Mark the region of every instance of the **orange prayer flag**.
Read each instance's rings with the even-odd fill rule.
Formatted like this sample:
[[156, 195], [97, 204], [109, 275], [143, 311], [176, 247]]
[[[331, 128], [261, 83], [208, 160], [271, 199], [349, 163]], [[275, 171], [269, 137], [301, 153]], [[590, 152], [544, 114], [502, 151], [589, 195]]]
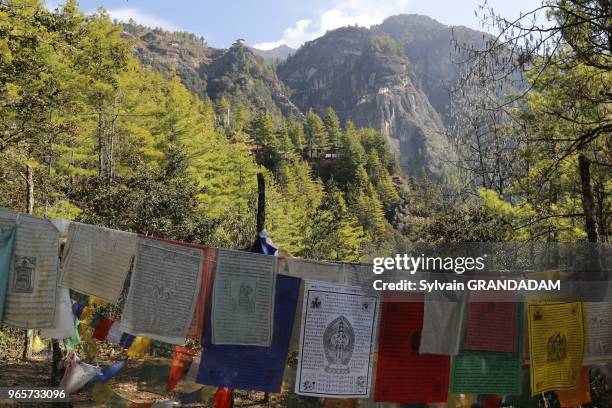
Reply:
[[580, 381], [578, 382], [578, 386], [572, 389], [562, 390], [558, 390], [558, 396], [561, 406], [565, 408], [571, 408], [591, 402], [589, 375], [589, 367], [582, 367]]
[[174, 348], [173, 358], [167, 382], [167, 386], [166, 388], [168, 392], [172, 391], [189, 367], [193, 360], [196, 350], [185, 346], [176, 345]]

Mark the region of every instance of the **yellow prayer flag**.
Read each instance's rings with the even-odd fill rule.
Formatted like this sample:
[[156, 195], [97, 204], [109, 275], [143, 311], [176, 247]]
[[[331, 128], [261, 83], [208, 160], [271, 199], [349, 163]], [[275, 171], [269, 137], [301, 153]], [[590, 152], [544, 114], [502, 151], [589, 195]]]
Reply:
[[146, 350], [149, 346], [153, 340], [143, 337], [137, 336], [134, 340], [127, 353], [129, 358], [143, 358], [145, 354]]
[[574, 388], [578, 385], [584, 350], [584, 332], [583, 311], [582, 302], [570, 302], [566, 303], [528, 303], [529, 348], [531, 359], [531, 390], [533, 396], [548, 391]]
[[99, 404], [105, 404], [113, 396], [113, 392], [112, 388], [109, 384], [105, 383], [96, 383], [92, 389], [91, 394], [95, 402]]
[[87, 306], [83, 308], [83, 309], [80, 317], [81, 321], [86, 321], [88, 317], [90, 317], [93, 313], [93, 308], [89, 306]]
[[32, 340], [31, 349], [33, 353], [39, 353], [45, 349], [47, 348], [48, 344], [40, 338], [38, 334], [34, 334], [32, 338]]
[[109, 303], [92, 295], [89, 299], [89, 304], [94, 307], [99, 306], [105, 306]]
[[449, 394], [447, 404], [447, 408], [471, 408], [473, 403], [476, 399], [476, 395], [470, 394]]

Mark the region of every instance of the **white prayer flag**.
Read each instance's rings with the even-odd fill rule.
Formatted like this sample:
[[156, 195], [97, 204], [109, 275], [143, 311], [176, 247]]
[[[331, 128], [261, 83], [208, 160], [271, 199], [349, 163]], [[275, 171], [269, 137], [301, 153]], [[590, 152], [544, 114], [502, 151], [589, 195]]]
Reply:
[[352, 398], [368, 398], [372, 381], [372, 367], [377, 326], [379, 298], [376, 294], [365, 293], [362, 287], [309, 281], [305, 284], [297, 375], [295, 392], [300, 395], [325, 397]]
[[79, 223], [72, 223], [69, 227], [68, 237], [63, 253], [60, 285], [88, 295], [94, 296], [112, 303], [116, 302], [120, 296], [136, 250], [137, 234], [125, 232]]
[[121, 331], [173, 344], [183, 344], [188, 330], [190, 326], [200, 287], [203, 252], [199, 249], [164, 241], [143, 238], [139, 240], [136, 258], [131, 278], [127, 301], [122, 316]]
[[0, 227], [8, 227], [17, 226], [13, 255], [9, 275], [8, 289], [5, 302], [5, 308], [3, 322], [9, 325], [22, 328], [48, 328], [53, 326], [55, 322], [56, 298], [58, 288], [57, 283], [59, 264], [59, 243], [60, 233], [50, 220], [0, 209]]
[[54, 325], [52, 327], [43, 329], [40, 330], [40, 336], [44, 338], [59, 339], [63, 339], [73, 337], [75, 330], [73, 318], [72, 305], [70, 297], [69, 289], [59, 287], [58, 290], [57, 303], [56, 308]]
[[243, 251], [220, 249], [217, 258], [217, 266], [213, 290], [212, 313], [212, 344], [270, 346], [272, 337], [275, 287], [277, 267], [277, 257]]

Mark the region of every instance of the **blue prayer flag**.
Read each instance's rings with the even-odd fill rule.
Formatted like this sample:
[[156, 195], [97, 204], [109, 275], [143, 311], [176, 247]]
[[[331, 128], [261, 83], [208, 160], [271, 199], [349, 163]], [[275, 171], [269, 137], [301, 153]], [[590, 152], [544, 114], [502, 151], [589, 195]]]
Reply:
[[270, 347], [232, 345], [213, 345], [211, 339], [211, 325], [207, 325], [201, 360], [197, 378], [197, 383], [218, 386], [230, 387], [268, 392], [279, 392], [286, 362], [300, 286], [300, 278], [278, 275], [276, 284], [273, 341]]

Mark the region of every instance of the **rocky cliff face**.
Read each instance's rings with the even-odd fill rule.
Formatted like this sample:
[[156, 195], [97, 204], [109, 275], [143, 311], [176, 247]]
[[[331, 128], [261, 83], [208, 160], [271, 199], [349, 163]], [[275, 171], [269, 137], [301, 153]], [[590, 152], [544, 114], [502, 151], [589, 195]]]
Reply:
[[358, 126], [378, 128], [386, 134], [398, 157], [402, 169], [406, 175], [420, 176], [423, 170], [431, 174], [438, 174], [450, 149], [444, 133], [444, 124], [439, 114], [430, 103], [420, 84], [410, 61], [402, 47], [391, 36], [378, 34], [365, 28], [345, 27], [328, 33], [323, 37], [307, 43], [278, 67], [278, 76], [292, 91], [292, 99], [301, 110], [312, 108], [322, 114], [329, 105], [334, 108], [342, 120], [351, 120]]
[[459, 78], [460, 70], [457, 63], [461, 58], [455, 51], [453, 39], [460, 44], [466, 44], [481, 45], [484, 41], [484, 36], [489, 35], [463, 27], [451, 27], [444, 25], [429, 17], [428, 16], [414, 15], [398, 15], [387, 18], [379, 25], [371, 28], [372, 32], [379, 35], [388, 35], [403, 49], [410, 62], [419, 86], [427, 97], [430, 103], [440, 115], [445, 124], [449, 124], [451, 119], [448, 112], [449, 92]]
[[208, 97], [216, 101], [223, 97], [234, 103], [240, 103], [251, 111], [266, 110], [275, 117], [292, 116], [299, 119], [303, 118], [302, 112], [292, 103], [288, 96], [289, 92], [283, 83], [279, 80], [273, 67], [266, 63], [263, 57], [258, 56], [240, 41], [228, 49], [220, 49], [209, 47], [202, 39], [187, 33], [173, 33], [126, 23], [123, 36], [134, 42], [134, 52], [144, 64], [164, 72], [174, 68], [188, 89], [203, 98]]
[[[204, 41], [190, 34], [146, 30], [142, 27], [125, 29], [136, 42], [135, 52], [147, 64], [164, 71], [174, 66], [186, 85], [196, 94], [214, 99], [224, 97], [234, 103], [240, 103], [252, 111], [265, 109], [278, 118], [282, 115], [301, 118], [310, 107], [321, 114], [331, 105], [343, 121], [351, 120], [358, 126], [375, 128], [384, 132], [393, 147], [405, 174], [418, 177], [424, 172], [435, 175], [440, 173], [448, 159], [452, 159], [452, 151], [445, 130], [452, 121], [448, 109], [450, 98], [448, 90], [458, 81], [459, 69], [454, 63], [452, 39], [477, 45], [484, 40], [483, 33], [461, 27], [451, 28], [428, 17], [415, 15], [400, 15], [388, 18], [379, 25], [370, 28], [346, 27], [338, 29], [305, 44], [297, 52], [286, 47], [265, 55], [238, 42], [227, 50], [210, 48]], [[288, 56], [286, 60], [275, 66], [267, 64], [264, 59], [276, 55], [276, 51]]]

